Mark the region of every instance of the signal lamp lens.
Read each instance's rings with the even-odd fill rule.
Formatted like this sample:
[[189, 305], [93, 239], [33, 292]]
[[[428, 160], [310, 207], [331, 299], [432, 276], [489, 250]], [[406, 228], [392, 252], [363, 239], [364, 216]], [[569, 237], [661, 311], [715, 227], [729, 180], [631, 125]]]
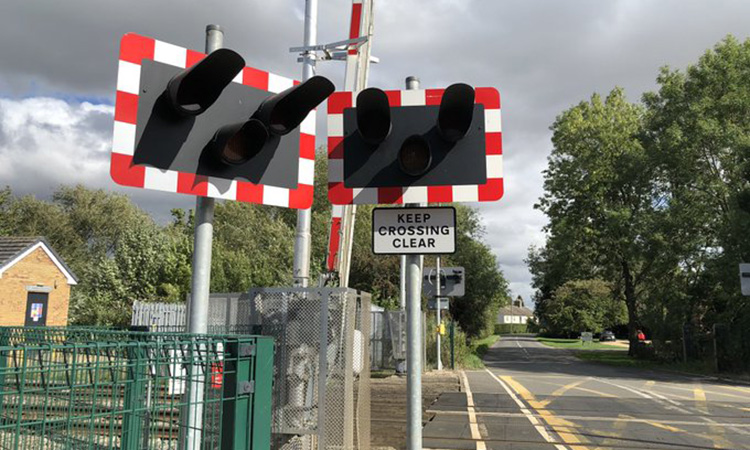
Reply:
[[398, 159], [399, 165], [402, 171], [407, 174], [414, 177], [422, 175], [429, 169], [432, 158], [429, 144], [426, 139], [421, 136], [415, 135], [405, 140], [398, 154]]
[[255, 119], [251, 119], [244, 123], [240, 129], [229, 138], [221, 151], [220, 157], [223, 163], [233, 165], [239, 165], [244, 163], [257, 154], [264, 146], [268, 138], [268, 131], [261, 121]]

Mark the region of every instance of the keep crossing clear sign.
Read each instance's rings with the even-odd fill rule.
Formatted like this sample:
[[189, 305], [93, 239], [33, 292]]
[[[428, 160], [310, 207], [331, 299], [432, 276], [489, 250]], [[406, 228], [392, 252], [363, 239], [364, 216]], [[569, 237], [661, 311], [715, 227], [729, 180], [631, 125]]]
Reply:
[[450, 254], [455, 252], [456, 232], [456, 218], [455, 207], [427, 207], [423, 208], [374, 208], [372, 217], [373, 253], [380, 254]]

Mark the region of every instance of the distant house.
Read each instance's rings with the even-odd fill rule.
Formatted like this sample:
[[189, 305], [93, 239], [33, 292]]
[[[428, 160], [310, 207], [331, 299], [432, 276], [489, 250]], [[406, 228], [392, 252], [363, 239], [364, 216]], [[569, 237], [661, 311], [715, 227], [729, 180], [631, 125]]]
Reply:
[[511, 306], [502, 307], [499, 311], [497, 317], [496, 324], [500, 325], [503, 324], [526, 324], [529, 319], [533, 317], [533, 311], [526, 307], [520, 294], [516, 299], [511, 301]]
[[0, 237], [0, 326], [67, 326], [70, 295], [70, 287], [77, 284], [77, 278], [62, 259], [42, 237]]

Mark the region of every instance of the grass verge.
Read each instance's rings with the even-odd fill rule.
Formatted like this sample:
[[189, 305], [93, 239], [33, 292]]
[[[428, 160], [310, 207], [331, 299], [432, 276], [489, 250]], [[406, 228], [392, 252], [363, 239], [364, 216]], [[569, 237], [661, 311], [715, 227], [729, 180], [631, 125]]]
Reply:
[[496, 335], [490, 335], [490, 336], [480, 339], [472, 341], [470, 345], [470, 350], [459, 362], [459, 366], [465, 369], [480, 369], [484, 368], [483, 357], [489, 349], [501, 336]]
[[600, 343], [601, 342], [595, 341], [585, 344], [579, 339], [567, 339], [553, 338], [537, 337], [538, 341], [546, 345], [551, 347], [578, 350], [593, 350], [612, 351], [617, 353], [621, 353], [625, 350], [615, 350], [612, 345]]
[[613, 351], [579, 351], [575, 352], [575, 356], [582, 360], [620, 367], [629, 367], [643, 369], [666, 371], [689, 373], [697, 375], [716, 375], [711, 366], [710, 362], [692, 362], [688, 363], [676, 362], [664, 362], [649, 360], [638, 359], [629, 357], [626, 351]]

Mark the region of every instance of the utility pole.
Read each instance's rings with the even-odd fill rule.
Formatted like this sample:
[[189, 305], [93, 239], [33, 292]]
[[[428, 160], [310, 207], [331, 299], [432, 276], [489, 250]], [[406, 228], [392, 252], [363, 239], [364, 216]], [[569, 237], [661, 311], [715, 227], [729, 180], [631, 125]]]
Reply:
[[[298, 210], [294, 250], [293, 269], [294, 284], [298, 287], [307, 287], [309, 283], [311, 240], [311, 208]], [[306, 0], [305, 5], [304, 36], [304, 46], [309, 47], [315, 45], [317, 40], [317, 22], [318, 0]], [[315, 54], [314, 50], [309, 49], [303, 52], [303, 67], [302, 82], [306, 81], [315, 75]]]
[[[406, 304], [407, 328], [407, 450], [422, 450], [422, 392], [421, 379], [422, 373], [421, 360], [422, 356], [421, 307], [421, 255], [409, 254], [405, 256], [406, 268]], [[419, 79], [413, 75], [406, 79], [406, 89], [415, 90], [419, 89]], [[411, 204], [413, 208], [419, 204]]]

